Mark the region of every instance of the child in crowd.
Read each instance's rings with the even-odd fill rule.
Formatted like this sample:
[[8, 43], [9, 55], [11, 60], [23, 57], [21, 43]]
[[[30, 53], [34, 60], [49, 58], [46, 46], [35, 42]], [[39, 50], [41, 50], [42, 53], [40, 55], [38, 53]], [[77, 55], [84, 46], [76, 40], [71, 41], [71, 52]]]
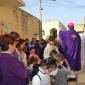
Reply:
[[35, 76], [38, 71], [38, 65], [39, 65], [41, 61], [35, 48], [33, 47], [34, 48], [30, 48], [30, 53], [27, 59], [28, 63], [29, 68], [30, 66], [31, 73], [32, 71], [31, 78], [30, 77], [31, 81], [33, 76], [34, 76], [34, 74]]
[[39, 71], [38, 71], [37, 75], [34, 76], [32, 80], [32, 85], [51, 85], [51, 83], [49, 73], [55, 69], [56, 67], [56, 59], [51, 57], [50, 57], [42, 61], [41, 62], [39, 67]]
[[[57, 60], [57, 68], [54, 73], [53, 71], [50, 75], [55, 75], [55, 85], [67, 85], [67, 75], [71, 73], [70, 67], [67, 61], [62, 54], [58, 53], [56, 54], [51, 54], [52, 58], [53, 57]], [[64, 66], [64, 63], [66, 63], [67, 67]], [[53, 56], [52, 56], [52, 55], [53, 55]]]
[[30, 52], [29, 56], [27, 60], [30, 67], [32, 68], [34, 64], [40, 64], [40, 60], [41, 61], [35, 48], [33, 47], [34, 48], [30, 48]]
[[55, 85], [67, 85], [67, 75], [69, 74], [70, 70], [68, 66], [67, 65], [67, 69], [64, 65], [64, 62], [67, 63], [67, 61], [68, 60], [64, 59], [63, 55], [59, 54], [58, 53], [57, 58], [58, 64], [57, 62], [58, 69], [55, 80], [56, 80], [55, 83]]

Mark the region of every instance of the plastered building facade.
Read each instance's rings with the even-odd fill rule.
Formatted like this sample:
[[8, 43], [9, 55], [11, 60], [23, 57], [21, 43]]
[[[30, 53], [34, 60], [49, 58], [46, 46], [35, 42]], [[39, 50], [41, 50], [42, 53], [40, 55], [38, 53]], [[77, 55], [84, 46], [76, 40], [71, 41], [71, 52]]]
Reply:
[[21, 36], [23, 38], [27, 38], [31, 40], [31, 39], [34, 35], [36, 35], [34, 36], [39, 35], [40, 24], [40, 20], [32, 15], [28, 13], [20, 8], [18, 7], [21, 7], [25, 5], [25, 3], [23, 1], [19, 0], [0, 0], [0, 34], [8, 33], [12, 31], [14, 31], [18, 32]]

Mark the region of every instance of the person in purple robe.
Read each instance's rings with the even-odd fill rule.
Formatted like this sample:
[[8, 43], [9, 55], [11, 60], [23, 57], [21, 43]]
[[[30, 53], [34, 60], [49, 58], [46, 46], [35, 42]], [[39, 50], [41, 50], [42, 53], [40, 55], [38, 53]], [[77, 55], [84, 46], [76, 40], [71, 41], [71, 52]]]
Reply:
[[78, 33], [78, 32], [75, 31], [74, 26], [74, 22], [73, 24], [72, 22], [68, 24], [68, 27], [69, 29], [65, 31], [60, 31], [59, 34], [61, 45], [61, 47], [63, 51], [63, 53], [65, 57], [68, 61], [71, 68], [71, 70], [76, 71], [80, 71], [81, 67], [81, 39]]
[[29, 77], [29, 73], [30, 73], [22, 64], [13, 54], [14, 50], [15, 52], [16, 47], [16, 43], [14, 38], [7, 34], [0, 37], [0, 42], [1, 52], [2, 50], [0, 57], [0, 85], [28, 85], [27, 80]]

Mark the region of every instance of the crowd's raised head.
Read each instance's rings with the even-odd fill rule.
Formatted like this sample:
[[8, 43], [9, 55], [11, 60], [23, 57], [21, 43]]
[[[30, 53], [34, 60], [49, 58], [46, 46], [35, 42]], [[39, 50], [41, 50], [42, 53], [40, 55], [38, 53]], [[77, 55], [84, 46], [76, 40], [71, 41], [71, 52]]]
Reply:
[[67, 27], [68, 26], [70, 28], [74, 28], [74, 24], [75, 23], [72, 22], [68, 23]]
[[56, 58], [56, 55], [59, 53], [54, 49], [50, 52], [50, 56], [54, 58]]
[[17, 40], [17, 42], [16, 47], [20, 47], [21, 43], [22, 44], [27, 42], [23, 39], [21, 39]]
[[55, 41], [55, 38], [53, 36], [49, 36], [48, 41]]
[[8, 34], [5, 34], [1, 36], [0, 39], [0, 46], [2, 51], [7, 51], [8, 50], [10, 45], [13, 45], [15, 41], [16, 41], [14, 37], [13, 37]]
[[8, 34], [16, 39], [16, 41], [20, 39], [21, 37], [19, 34], [19, 33], [13, 31]]
[[56, 64], [57, 60], [55, 58], [51, 57], [48, 58], [41, 61], [40, 66], [48, 66], [46, 67], [50, 68], [56, 67]]
[[65, 58], [64, 57], [61, 53], [57, 53], [59, 54], [56, 54], [56, 58], [57, 62], [64, 61]]

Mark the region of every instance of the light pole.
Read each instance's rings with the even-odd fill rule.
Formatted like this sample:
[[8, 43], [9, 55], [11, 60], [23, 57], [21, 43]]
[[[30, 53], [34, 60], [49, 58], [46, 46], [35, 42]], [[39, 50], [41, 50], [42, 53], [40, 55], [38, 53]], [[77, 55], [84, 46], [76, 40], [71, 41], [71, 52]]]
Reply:
[[[42, 38], [42, 9], [43, 11], [42, 4], [42, 0], [39, 0], [39, 15], [40, 19], [39, 24], [39, 31], [40, 41]], [[55, 0], [48, 0], [51, 1], [57, 1]]]
[[85, 31], [85, 16], [84, 18], [84, 33]]
[[42, 12], [43, 8], [42, 7], [42, 0], [39, 0], [39, 15], [40, 19], [39, 26], [40, 24], [39, 28], [39, 32], [40, 40], [42, 39]]

